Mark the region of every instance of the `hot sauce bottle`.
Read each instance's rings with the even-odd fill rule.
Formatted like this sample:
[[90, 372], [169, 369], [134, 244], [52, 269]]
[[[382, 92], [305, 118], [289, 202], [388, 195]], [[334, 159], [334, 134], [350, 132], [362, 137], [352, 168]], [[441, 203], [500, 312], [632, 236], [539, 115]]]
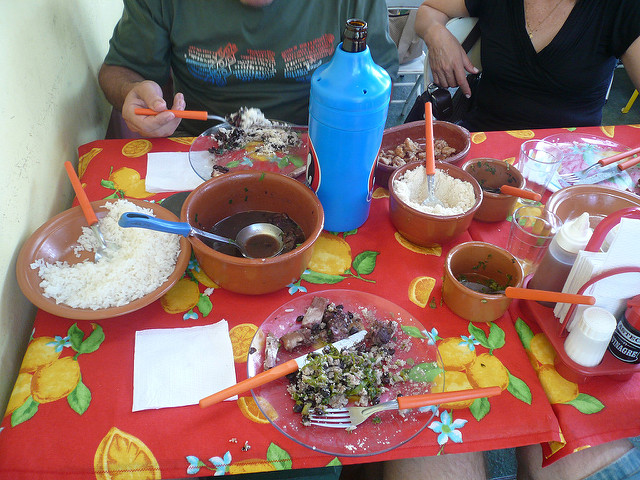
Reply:
[[608, 349], [613, 356], [626, 363], [640, 363], [640, 294], [628, 300], [626, 310], [618, 322], [610, 343]]

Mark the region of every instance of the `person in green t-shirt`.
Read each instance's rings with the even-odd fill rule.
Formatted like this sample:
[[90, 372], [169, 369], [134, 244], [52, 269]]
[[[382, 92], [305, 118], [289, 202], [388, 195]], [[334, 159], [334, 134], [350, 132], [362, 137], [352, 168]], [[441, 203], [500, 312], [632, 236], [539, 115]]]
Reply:
[[[107, 99], [122, 115], [131, 130], [143, 136], [156, 137], [173, 135], [181, 121], [167, 110], [161, 87], [172, 81], [174, 92], [172, 109], [204, 110], [211, 114], [222, 116], [238, 111], [240, 107], [260, 108], [267, 118], [287, 121], [297, 124], [307, 124], [311, 75], [318, 66], [329, 61], [338, 44], [346, 22], [350, 18], [360, 18], [368, 23], [367, 42], [375, 62], [385, 68], [394, 79], [397, 75], [398, 63], [397, 48], [389, 35], [387, 6], [385, 0], [214, 0], [124, 0], [124, 12], [114, 30], [109, 49], [99, 74], [99, 81]], [[179, 129], [190, 135], [199, 134], [212, 125], [200, 121], [183, 120]], [[134, 109], [139, 107], [149, 108], [162, 113], [156, 116], [135, 115]]]

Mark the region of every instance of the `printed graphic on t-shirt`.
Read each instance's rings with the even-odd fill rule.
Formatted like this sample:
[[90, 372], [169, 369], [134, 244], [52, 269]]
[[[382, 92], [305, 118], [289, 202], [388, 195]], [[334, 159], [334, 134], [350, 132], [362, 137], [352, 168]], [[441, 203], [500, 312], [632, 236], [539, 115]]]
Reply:
[[194, 46], [189, 47], [185, 56], [186, 63], [192, 75], [197, 79], [218, 86], [225, 86], [232, 79], [243, 82], [262, 81], [271, 79], [278, 75], [288, 79], [304, 82], [308, 82], [314, 70], [333, 54], [334, 50], [333, 42], [335, 38], [333, 34], [325, 34], [318, 38], [286, 49], [278, 54], [271, 50], [262, 50], [248, 49], [241, 53], [236, 45], [230, 43], [214, 51]]

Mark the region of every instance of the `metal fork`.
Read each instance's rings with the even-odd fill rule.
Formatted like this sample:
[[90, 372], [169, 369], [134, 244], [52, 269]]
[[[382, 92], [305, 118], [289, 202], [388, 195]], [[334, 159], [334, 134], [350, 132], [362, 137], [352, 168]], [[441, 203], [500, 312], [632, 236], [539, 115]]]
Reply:
[[[598, 168], [606, 166], [624, 158], [631, 157], [640, 152], [640, 146], [609, 157], [604, 158], [580, 171], [576, 172], [570, 172], [562, 174], [558, 174], [561, 180], [571, 185], [578, 183], [592, 176], [593, 174], [598, 175], [597, 170]], [[634, 159], [632, 158], [625, 162], [621, 162], [616, 168], [610, 169], [610, 177], [640, 162], [640, 157]]]
[[323, 415], [313, 414], [309, 415], [311, 425], [333, 428], [339, 428], [343, 429], [358, 426], [371, 416], [377, 413], [388, 410], [408, 409], [444, 403], [455, 402], [498, 395], [502, 392], [500, 387], [491, 387], [425, 394], [412, 396], [402, 396], [394, 400], [371, 406], [363, 407], [349, 407], [334, 409], [326, 409]]

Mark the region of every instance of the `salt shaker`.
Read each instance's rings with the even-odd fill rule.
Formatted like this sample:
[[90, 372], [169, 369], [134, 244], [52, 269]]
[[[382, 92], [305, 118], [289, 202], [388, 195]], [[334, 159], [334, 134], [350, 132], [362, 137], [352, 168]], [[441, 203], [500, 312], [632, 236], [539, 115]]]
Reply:
[[565, 340], [564, 347], [566, 354], [576, 363], [585, 367], [593, 367], [598, 365], [602, 360], [617, 324], [616, 318], [608, 311], [599, 307], [590, 307], [585, 309], [582, 315], [574, 325], [571, 331]]

